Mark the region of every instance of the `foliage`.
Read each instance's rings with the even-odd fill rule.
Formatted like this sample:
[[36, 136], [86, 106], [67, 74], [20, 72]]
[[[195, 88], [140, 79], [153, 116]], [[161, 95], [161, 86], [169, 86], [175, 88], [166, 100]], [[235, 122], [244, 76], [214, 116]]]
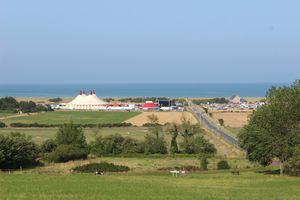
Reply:
[[56, 144], [55, 140], [51, 139], [47, 139], [49, 140], [44, 141], [41, 146], [40, 148], [42, 153], [49, 153], [53, 151], [57, 146], [57, 142]]
[[11, 97], [3, 97], [5, 98], [0, 98], [0, 110], [13, 111], [15, 111], [17, 108], [18, 110], [19, 104], [15, 98]]
[[293, 175], [296, 171], [300, 171], [300, 145], [299, 145], [297, 146], [296, 146], [292, 156], [289, 159], [287, 163], [287, 169], [289, 174]]
[[224, 119], [220, 118], [222, 119], [218, 119], [218, 121], [220, 125], [220, 126], [224, 126]]
[[163, 137], [158, 137], [158, 138], [148, 134], [145, 137], [144, 147], [145, 149], [145, 153], [148, 154], [155, 154], [157, 153], [162, 154], [166, 154], [167, 152], [166, 142]]
[[202, 157], [201, 155], [200, 163], [201, 169], [204, 170], [208, 170], [208, 157], [204, 155]]
[[80, 148], [87, 148], [87, 144], [85, 138], [82, 128], [80, 128], [76, 126], [71, 122], [72, 123], [66, 123], [61, 126], [58, 131], [56, 137], [55, 141], [57, 144], [58, 145], [63, 145], [61, 144], [68, 145], [74, 145]]
[[87, 148], [81, 148], [75, 145], [69, 144], [60, 144], [62, 145], [58, 145], [57, 148], [54, 149], [54, 151], [45, 154], [46, 161], [47, 160], [53, 162], [66, 162], [72, 160], [82, 159], [86, 159], [88, 155], [88, 151]]
[[217, 163], [217, 167], [219, 170], [230, 169], [230, 167], [227, 161], [226, 160], [222, 160]]
[[88, 147], [82, 128], [80, 128], [76, 126], [71, 122], [72, 123], [65, 124], [61, 127], [59, 129], [56, 135], [56, 137], [54, 141], [48, 141], [48, 143], [44, 143], [43, 150], [46, 152], [52, 149], [49, 153], [45, 153], [45, 156], [46, 160], [53, 162], [66, 162], [70, 160], [83, 159], [87, 158], [88, 154]]
[[10, 133], [12, 134], [8, 136], [4, 136], [0, 135], [0, 168], [18, 168], [21, 166], [28, 166], [37, 164], [36, 160], [38, 156], [39, 150], [37, 145], [31, 141], [31, 138], [27, 137], [26, 136], [19, 133]]
[[178, 131], [179, 128], [177, 124], [174, 123], [169, 126], [167, 131], [171, 134], [172, 134], [171, 144], [170, 149], [170, 153], [178, 153], [179, 151], [177, 142], [177, 138], [179, 133], [179, 129]]
[[109, 135], [105, 137], [99, 136], [91, 143], [91, 153], [98, 156], [113, 155], [121, 154], [142, 153], [144, 152], [143, 148], [141, 144], [141, 143], [134, 139], [128, 137], [124, 137], [120, 135], [116, 134], [114, 135]]
[[96, 171], [105, 172], [124, 172], [129, 171], [129, 167], [122, 165], [115, 165], [111, 163], [103, 162], [99, 163], [92, 163], [80, 166], [75, 167], [72, 169], [76, 172], [89, 173], [95, 173]]
[[229, 103], [229, 100], [225, 98], [212, 98], [210, 99], [196, 99], [192, 100], [193, 103], [197, 105], [205, 104], [210, 103], [224, 104]]
[[273, 87], [267, 92], [266, 99], [266, 104], [252, 114], [248, 126], [247, 124], [238, 136], [240, 145], [243, 148], [247, 151], [247, 156], [250, 161], [257, 161], [265, 166], [270, 164], [274, 158], [278, 158], [281, 163], [281, 173], [283, 173], [285, 162], [292, 156], [295, 146], [300, 145], [300, 100], [300, 81], [298, 81], [289, 87]]
[[5, 128], [6, 126], [6, 124], [0, 121], [0, 128]]
[[58, 97], [57, 98], [53, 98], [49, 99], [49, 102], [58, 103], [62, 101], [62, 98]]
[[29, 102], [25, 101], [21, 101], [19, 104], [19, 109], [24, 113], [28, 113], [37, 112], [36, 104], [32, 101], [27, 101]]

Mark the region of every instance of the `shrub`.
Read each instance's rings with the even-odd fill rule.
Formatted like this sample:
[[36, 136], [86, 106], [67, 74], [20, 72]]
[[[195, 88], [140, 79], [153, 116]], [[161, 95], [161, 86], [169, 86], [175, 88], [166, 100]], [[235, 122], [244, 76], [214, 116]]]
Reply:
[[26, 136], [19, 133], [10, 133], [12, 134], [8, 136], [4, 136], [0, 135], [0, 168], [18, 168], [21, 166], [23, 167], [35, 165], [38, 163], [36, 160], [38, 156], [39, 152], [39, 148], [36, 144], [32, 142], [31, 138], [27, 137]]
[[87, 148], [87, 144], [85, 138], [82, 128], [80, 128], [75, 125], [71, 122], [72, 123], [63, 124], [59, 129], [56, 136], [55, 141], [58, 145], [64, 144], [65, 145], [75, 145], [80, 148]]
[[49, 103], [50, 102], [58, 103], [62, 101], [62, 98], [58, 97], [57, 98], [53, 98], [49, 99]]
[[6, 127], [6, 124], [0, 121], [0, 128], [2, 128]]
[[167, 153], [167, 149], [166, 142], [162, 137], [157, 138], [151, 135], [147, 134], [145, 137], [145, 143], [144, 141], [145, 148], [145, 153], [148, 154], [157, 154], [155, 153], [165, 154]]
[[298, 170], [299, 172], [300, 168], [300, 145], [298, 145], [295, 149], [291, 158], [288, 160], [286, 168], [286, 172], [291, 175], [295, 175]]
[[50, 161], [51, 162], [66, 162], [72, 160], [82, 159], [86, 159], [88, 155], [88, 153], [87, 149], [80, 148], [74, 145], [69, 145], [63, 144], [61, 145], [60, 145], [53, 151], [49, 153], [46, 153], [45, 156], [46, 160]]
[[110, 172], [124, 172], [129, 171], [129, 167], [121, 165], [115, 165], [111, 163], [103, 162], [99, 163], [92, 163], [81, 166], [74, 167], [73, 169], [75, 172], [90, 173], [95, 173], [95, 171]]
[[217, 168], [220, 170], [230, 169], [231, 168], [226, 160], [222, 160], [217, 163]]
[[193, 142], [193, 149], [194, 153], [201, 154], [214, 155], [216, 152], [217, 151], [213, 144], [211, 143], [202, 136], [199, 136], [195, 137], [195, 138]]
[[224, 119], [220, 118], [222, 119], [218, 119], [218, 121], [220, 125], [220, 126], [224, 126]]
[[49, 153], [53, 151], [57, 146], [56, 142], [52, 139], [47, 139], [49, 140], [44, 141], [41, 146], [41, 152], [44, 153]]
[[121, 135], [115, 134], [116, 135], [111, 135], [104, 137], [100, 136], [96, 137], [95, 141], [91, 143], [91, 153], [98, 156], [111, 155], [124, 154], [139, 153], [143, 153], [144, 151], [143, 146], [141, 143], [134, 139], [127, 137], [122, 137]]
[[180, 145], [183, 150], [184, 153], [192, 154], [196, 153], [197, 154], [206, 154], [213, 155], [216, 153], [216, 149], [212, 143], [211, 143], [202, 136], [199, 136], [195, 137], [190, 137], [185, 140]]
[[205, 155], [201, 157], [201, 163], [200, 161], [201, 169], [204, 170], [208, 170], [208, 164], [207, 155], [206, 157]]

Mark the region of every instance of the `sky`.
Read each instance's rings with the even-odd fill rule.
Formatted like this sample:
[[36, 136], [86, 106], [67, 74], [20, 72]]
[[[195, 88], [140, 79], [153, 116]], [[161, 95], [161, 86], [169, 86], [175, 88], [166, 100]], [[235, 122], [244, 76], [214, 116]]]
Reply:
[[29, 83], [49, 84], [56, 83], [189, 83], [231, 83], [292, 82], [300, 77], [300, 0], [294, 0], [202, 0], [125, 0], [84, 0], [25, 0], [0, 0], [0, 84]]

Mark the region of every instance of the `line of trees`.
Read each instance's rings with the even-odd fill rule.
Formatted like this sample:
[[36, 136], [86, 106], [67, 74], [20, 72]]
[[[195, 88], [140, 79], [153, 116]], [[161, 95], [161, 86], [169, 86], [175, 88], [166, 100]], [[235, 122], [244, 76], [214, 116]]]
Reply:
[[36, 112], [47, 111], [48, 109], [48, 108], [42, 105], [36, 103], [32, 101], [22, 101], [18, 102], [15, 98], [11, 97], [3, 97], [5, 98], [0, 98], [0, 111], [12, 112], [16, 112], [21, 111], [24, 113], [29, 113]]

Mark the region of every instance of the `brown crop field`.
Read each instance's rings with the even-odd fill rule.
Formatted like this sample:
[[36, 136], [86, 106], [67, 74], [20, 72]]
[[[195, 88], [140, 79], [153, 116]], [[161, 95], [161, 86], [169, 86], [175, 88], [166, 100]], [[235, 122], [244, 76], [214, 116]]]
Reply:
[[217, 123], [218, 119], [224, 119], [224, 123], [225, 127], [238, 128], [242, 127], [247, 124], [249, 115], [252, 113], [250, 112], [213, 112], [213, 116], [212, 117]]
[[131, 123], [134, 125], [139, 126], [141, 126], [146, 123], [149, 123], [148, 115], [149, 116], [153, 114], [157, 116], [159, 120], [159, 123], [162, 124], [175, 122], [176, 123], [180, 123], [182, 116], [184, 116], [191, 121], [192, 124], [195, 124], [199, 122], [197, 120], [191, 113], [187, 112], [144, 112], [134, 117], [127, 120], [126, 122]]

